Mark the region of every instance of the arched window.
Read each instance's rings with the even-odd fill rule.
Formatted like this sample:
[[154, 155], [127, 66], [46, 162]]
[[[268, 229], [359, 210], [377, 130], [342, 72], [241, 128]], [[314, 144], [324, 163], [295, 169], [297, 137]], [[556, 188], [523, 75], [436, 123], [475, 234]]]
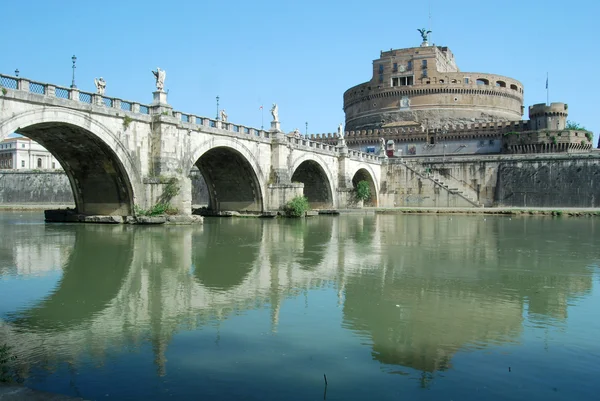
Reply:
[[37, 166], [38, 168], [42, 168], [42, 160], [43, 159], [39, 158], [37, 160]]
[[518, 88], [515, 84], [511, 84], [510, 87], [510, 89], [517, 91], [518, 89]]
[[480, 78], [476, 80], [476, 84], [479, 85], [489, 85], [489, 81], [488, 80], [483, 78]]
[[496, 84], [497, 87], [500, 87], [505, 88], [506, 87], [506, 83], [503, 81], [497, 81]]

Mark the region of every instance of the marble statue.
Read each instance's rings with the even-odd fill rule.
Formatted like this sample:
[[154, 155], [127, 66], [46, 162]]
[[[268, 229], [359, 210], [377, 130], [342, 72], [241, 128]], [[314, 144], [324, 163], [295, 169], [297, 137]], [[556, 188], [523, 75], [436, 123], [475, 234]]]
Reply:
[[156, 85], [157, 91], [161, 91], [161, 93], [164, 89], [164, 82], [166, 78], [166, 71], [161, 69], [157, 67], [157, 71], [152, 71], [156, 79]]
[[385, 152], [386, 148], [385, 139], [383, 137], [379, 138], [380, 140], [381, 152]]
[[226, 122], [227, 122], [228, 115], [227, 114], [224, 108], [220, 111], [220, 115], [221, 121]]
[[94, 81], [95, 85], [97, 89], [97, 94], [100, 95], [104, 95], [105, 93], [106, 83], [102, 76], [99, 78], [95, 78]]
[[276, 103], [273, 103], [271, 110], [270, 110], [273, 117], [273, 121], [275, 122], [279, 122], [278, 115], [278, 107]]
[[340, 123], [338, 127], [338, 137], [342, 139], [344, 139], [344, 137], [343, 124]]

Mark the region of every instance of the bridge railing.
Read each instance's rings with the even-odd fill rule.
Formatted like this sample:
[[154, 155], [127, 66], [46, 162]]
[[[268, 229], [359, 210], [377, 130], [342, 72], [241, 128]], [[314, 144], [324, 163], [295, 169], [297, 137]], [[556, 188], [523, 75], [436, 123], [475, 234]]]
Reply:
[[151, 106], [115, 98], [108, 97], [98, 94], [89, 92], [81, 91], [77, 88], [73, 88], [63, 87], [35, 81], [20, 77], [0, 74], [0, 87], [46, 96], [53, 98], [63, 99], [82, 103], [93, 104], [130, 112], [150, 115]]
[[228, 122], [199, 116], [192, 114], [186, 114], [179, 112], [173, 112], [174, 117], [183, 123], [189, 124], [188, 128], [195, 129], [202, 127], [207, 127], [229, 132], [239, 134], [264, 138], [270, 138], [270, 133], [267, 131]]

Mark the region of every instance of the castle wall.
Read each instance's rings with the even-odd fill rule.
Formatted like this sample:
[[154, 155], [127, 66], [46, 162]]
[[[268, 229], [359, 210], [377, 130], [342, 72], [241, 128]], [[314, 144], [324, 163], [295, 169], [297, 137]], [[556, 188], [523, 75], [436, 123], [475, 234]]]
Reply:
[[[487, 207], [574, 207], [589, 208], [600, 207], [600, 154], [594, 153], [583, 155], [504, 155], [483, 157], [437, 158], [413, 158], [408, 163], [418, 171], [428, 171], [440, 177], [449, 187], [464, 188], [477, 194], [477, 201]], [[397, 160], [390, 159], [383, 173], [386, 180], [382, 185], [381, 199], [386, 201], [383, 207], [401, 206], [407, 195], [423, 194], [429, 196], [423, 188], [433, 185], [424, 180], [406, 179], [407, 169], [404, 164]], [[432, 206], [444, 201], [447, 194], [440, 192], [442, 199], [422, 198], [420, 206]]]

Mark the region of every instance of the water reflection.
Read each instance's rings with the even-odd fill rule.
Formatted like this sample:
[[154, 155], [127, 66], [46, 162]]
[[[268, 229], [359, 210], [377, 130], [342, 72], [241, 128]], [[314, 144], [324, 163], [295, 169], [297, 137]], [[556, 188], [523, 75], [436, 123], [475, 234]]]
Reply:
[[[277, 333], [283, 299], [309, 294], [310, 289], [329, 287], [337, 292], [344, 327], [371, 347], [373, 357], [389, 372], [397, 372], [399, 367], [424, 372], [424, 383], [428, 380], [427, 374], [452, 368], [452, 359], [459, 350], [481, 348], [496, 344], [518, 343], [528, 315], [541, 324], [556, 324], [566, 318], [569, 302], [592, 291], [592, 274], [589, 267], [598, 255], [593, 254], [594, 223], [584, 220], [564, 220], [559, 231], [554, 220], [429, 216], [354, 216], [290, 221], [231, 219], [207, 219], [205, 226], [145, 227], [74, 225], [31, 225], [16, 231], [13, 222], [1, 221], [0, 275], [36, 276], [37, 272], [58, 267], [63, 273], [55, 289], [35, 302], [6, 313], [0, 321], [0, 337], [19, 351], [22, 375], [37, 363], [48, 367], [63, 361], [75, 364], [82, 356], [91, 356], [101, 364], [111, 352], [150, 343], [158, 376], [167, 375], [167, 349], [175, 333], [193, 330], [261, 308], [271, 308], [271, 332]], [[326, 305], [334, 315], [336, 305]], [[0, 277], [0, 303], [3, 284]]]

